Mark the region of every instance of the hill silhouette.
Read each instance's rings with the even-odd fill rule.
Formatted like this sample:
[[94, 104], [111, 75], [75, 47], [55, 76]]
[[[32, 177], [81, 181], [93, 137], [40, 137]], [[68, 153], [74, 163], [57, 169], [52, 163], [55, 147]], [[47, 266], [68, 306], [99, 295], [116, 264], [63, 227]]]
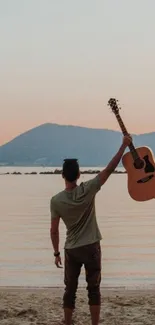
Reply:
[[[1, 146], [0, 147], [0, 164], [20, 166], [39, 166], [43, 165], [48, 166], [61, 166], [64, 158], [74, 157], [78, 158], [81, 165], [84, 166], [105, 166], [115, 153], [121, 143], [122, 136], [121, 132], [104, 129], [94, 129], [85, 127], [61, 125], [49, 123], [46, 123], [30, 130], [18, 136], [11, 141]], [[138, 135], [133, 135], [134, 142], [136, 146], [147, 145], [151, 147], [154, 152], [155, 150], [155, 132], [151, 133]]]

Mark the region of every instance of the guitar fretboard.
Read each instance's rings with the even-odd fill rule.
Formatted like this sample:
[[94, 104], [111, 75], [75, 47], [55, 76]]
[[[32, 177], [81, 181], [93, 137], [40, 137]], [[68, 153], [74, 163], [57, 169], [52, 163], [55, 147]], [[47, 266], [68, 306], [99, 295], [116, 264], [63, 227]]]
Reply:
[[[121, 117], [119, 113], [117, 113], [119, 112], [115, 113], [117, 119], [123, 134], [126, 135], [128, 135], [129, 134], [125, 126]], [[129, 148], [134, 160], [138, 159], [139, 157], [135, 148], [132, 142], [129, 147]]]

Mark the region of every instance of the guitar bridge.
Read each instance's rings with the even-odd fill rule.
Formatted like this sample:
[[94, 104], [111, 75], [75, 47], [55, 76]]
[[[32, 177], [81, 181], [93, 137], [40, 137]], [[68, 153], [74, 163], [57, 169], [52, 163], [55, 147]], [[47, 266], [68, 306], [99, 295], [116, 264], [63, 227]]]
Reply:
[[152, 175], [146, 177], [137, 181], [137, 183], [145, 183], [152, 179], [154, 177], [153, 173]]

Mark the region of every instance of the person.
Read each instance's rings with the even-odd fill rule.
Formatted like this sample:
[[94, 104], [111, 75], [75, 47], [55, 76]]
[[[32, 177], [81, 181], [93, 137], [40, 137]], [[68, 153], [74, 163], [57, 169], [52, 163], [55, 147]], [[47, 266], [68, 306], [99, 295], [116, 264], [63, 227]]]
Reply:
[[78, 185], [77, 184], [80, 174], [79, 165], [77, 159], [65, 159], [63, 165], [62, 173], [65, 183], [65, 189], [52, 197], [50, 201], [51, 223], [51, 228], [50, 232], [52, 244], [54, 249], [55, 263], [57, 267], [62, 267], [61, 255], [59, 251], [59, 222], [61, 217], [67, 228], [67, 235], [64, 250], [64, 276], [65, 290], [63, 298], [63, 302], [65, 325], [71, 325], [72, 321], [72, 315], [75, 308], [76, 293], [78, 285], [78, 281], [81, 269], [83, 265], [85, 269], [89, 303], [92, 325], [98, 325], [99, 321], [101, 300], [100, 288], [101, 278], [101, 251], [100, 242], [102, 238], [96, 219], [95, 204], [95, 197], [98, 192], [118, 165], [124, 153], [125, 149], [132, 143], [131, 135], [123, 136], [122, 144], [116, 154], [106, 167], [93, 178]]

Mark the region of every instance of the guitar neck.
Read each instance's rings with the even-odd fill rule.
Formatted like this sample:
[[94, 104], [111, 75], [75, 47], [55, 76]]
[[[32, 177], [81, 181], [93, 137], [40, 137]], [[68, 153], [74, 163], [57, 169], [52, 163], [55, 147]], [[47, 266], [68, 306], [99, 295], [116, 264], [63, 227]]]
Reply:
[[[123, 135], [125, 136], [129, 134], [125, 126], [121, 117], [119, 113], [117, 113], [115, 114], [118, 122], [122, 131]], [[139, 157], [135, 148], [132, 142], [129, 146], [129, 148], [134, 160], [138, 159]]]
[[119, 113], [114, 114], [116, 115], [116, 117], [121, 129], [124, 136], [129, 134], [128, 133], [128, 132], [125, 126], [121, 117]]

